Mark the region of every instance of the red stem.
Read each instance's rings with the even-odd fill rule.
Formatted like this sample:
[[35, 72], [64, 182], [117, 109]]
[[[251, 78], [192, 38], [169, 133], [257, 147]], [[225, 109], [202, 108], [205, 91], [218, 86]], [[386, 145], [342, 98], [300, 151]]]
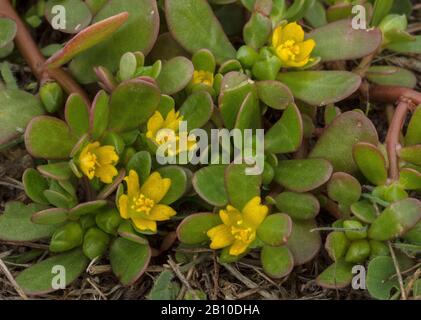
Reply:
[[394, 113], [387, 135], [386, 140], [386, 144], [389, 161], [389, 179], [393, 181], [399, 180], [399, 161], [397, 153], [397, 150], [400, 144], [399, 141], [402, 128], [405, 122], [407, 116], [409, 112], [413, 110], [415, 106], [414, 102], [406, 97], [402, 97], [399, 102], [397, 107]]
[[17, 47], [28, 64], [36, 78], [41, 82], [42, 82], [49, 78], [56, 80], [64, 89], [69, 94], [74, 93], [78, 93], [88, 101], [89, 99], [84, 91], [68, 73], [61, 69], [44, 70], [45, 59], [38, 47], [32, 38], [29, 31], [11, 4], [9, 0], [0, 0], [0, 16], [5, 16], [15, 21], [17, 28], [17, 33], [15, 38], [15, 42]]

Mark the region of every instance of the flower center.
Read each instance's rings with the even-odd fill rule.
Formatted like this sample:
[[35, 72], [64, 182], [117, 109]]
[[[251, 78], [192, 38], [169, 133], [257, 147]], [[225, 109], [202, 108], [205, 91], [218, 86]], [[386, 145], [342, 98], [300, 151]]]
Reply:
[[138, 194], [140, 195], [133, 197], [132, 202], [131, 209], [140, 214], [146, 215], [147, 216], [149, 215], [151, 210], [154, 206], [155, 205], [155, 201], [146, 197], [142, 194]]
[[287, 40], [286, 42], [277, 47], [277, 53], [285, 60], [295, 60], [297, 55], [300, 53], [300, 48], [296, 43], [294, 40]]
[[88, 172], [88, 177], [90, 177], [94, 175], [95, 170], [95, 166], [99, 166], [99, 164], [97, 160], [97, 156], [94, 154], [90, 152], [86, 153], [83, 157], [82, 156], [80, 160], [81, 162], [81, 166], [83, 166]]
[[201, 83], [205, 84], [209, 86], [213, 86], [213, 74], [210, 72], [199, 70], [201, 71], [194, 71], [193, 82], [193, 83], [198, 84], [196, 83]]
[[232, 226], [231, 227], [231, 232], [235, 239], [247, 243], [253, 242], [255, 235], [253, 231], [253, 230], [245, 225], [244, 220], [241, 219], [236, 222], [236, 225]]

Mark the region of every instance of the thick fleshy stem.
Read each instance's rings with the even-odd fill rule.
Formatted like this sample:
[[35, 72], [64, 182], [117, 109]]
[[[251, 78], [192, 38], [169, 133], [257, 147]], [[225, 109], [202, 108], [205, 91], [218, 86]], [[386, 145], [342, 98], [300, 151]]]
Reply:
[[59, 68], [50, 70], [45, 70], [44, 67], [45, 59], [38, 47], [32, 38], [27, 28], [11, 4], [9, 0], [0, 0], [0, 16], [4, 16], [14, 20], [17, 26], [17, 33], [15, 38], [15, 42], [17, 47], [28, 64], [33, 73], [41, 83], [51, 78], [58, 82], [68, 94], [74, 93], [78, 93], [88, 101], [90, 100], [85, 92], [76, 82], [71, 76], [62, 69]]
[[399, 180], [399, 162], [397, 152], [398, 147], [399, 149], [399, 141], [402, 128], [405, 122], [406, 118], [408, 114], [415, 106], [411, 100], [407, 98], [402, 97], [399, 102], [397, 107], [394, 113], [387, 135], [386, 140], [386, 144], [389, 161], [389, 178], [392, 182]]

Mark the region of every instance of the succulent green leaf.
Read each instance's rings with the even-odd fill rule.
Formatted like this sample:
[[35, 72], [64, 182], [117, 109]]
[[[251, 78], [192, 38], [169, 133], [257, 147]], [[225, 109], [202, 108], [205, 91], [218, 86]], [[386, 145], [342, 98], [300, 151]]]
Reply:
[[144, 183], [147, 179], [149, 176], [151, 172], [152, 163], [152, 159], [150, 153], [146, 151], [141, 151], [132, 156], [127, 165], [127, 172], [131, 172], [129, 171], [132, 170], [136, 171], [139, 177], [139, 179], [140, 183]]
[[285, 246], [273, 247], [267, 245], [262, 248], [261, 255], [261, 260], [263, 268], [266, 274], [273, 278], [282, 278], [290, 274], [293, 269], [294, 265], [294, 260], [292, 255], [289, 249]]
[[102, 66], [113, 72], [117, 71], [120, 59], [123, 54], [127, 52], [135, 52], [140, 51], [146, 56], [151, 49], [157, 38], [159, 27], [159, 15], [156, 1], [150, 0], [128, 0], [124, 1], [118, 0], [109, 0], [94, 17], [93, 24], [121, 13], [126, 12], [130, 15], [127, 22], [107, 39], [101, 43], [78, 55], [70, 64], [70, 69], [77, 79], [83, 84], [95, 82], [96, 78], [93, 69], [96, 66]]
[[199, 91], [190, 95], [185, 101], [179, 110], [181, 115], [183, 116], [183, 121], [187, 121], [187, 130], [190, 131], [194, 129], [203, 127], [210, 119], [213, 113], [214, 107], [212, 98], [208, 92], [204, 91]]
[[275, 176], [274, 180], [279, 184], [292, 191], [299, 192], [307, 192], [316, 189], [326, 183], [331, 177], [333, 170], [332, 165], [327, 161], [323, 159], [307, 159], [303, 160], [284, 160], [280, 161], [278, 166], [275, 170]]
[[261, 176], [255, 175], [247, 174], [250, 169], [246, 164], [231, 164], [226, 168], [225, 173], [225, 184], [229, 201], [230, 204], [236, 208], [241, 211], [244, 207], [253, 197], [260, 196], [260, 188], [262, 181]]
[[28, 125], [25, 135], [25, 144], [28, 151], [31, 155], [37, 158], [54, 159], [63, 159], [68, 158], [73, 148], [77, 141], [77, 138], [71, 134], [70, 129], [64, 121], [48, 116], [39, 116], [32, 119]]
[[411, 145], [421, 144], [421, 125], [420, 127], [421, 119], [421, 106], [418, 106], [415, 110], [408, 125], [408, 128], [405, 137], [405, 146], [413, 146]]
[[54, 26], [53, 22], [55, 17], [57, 16], [57, 11], [52, 9], [58, 5], [63, 6], [65, 13], [65, 23], [61, 25], [59, 30], [62, 32], [74, 34], [79, 32], [83, 29], [88, 26], [92, 18], [92, 14], [87, 5], [84, 1], [80, 0], [48, 0], [45, 5], [45, 16], [49, 23]]
[[419, 166], [421, 165], [421, 144], [417, 145], [415, 145], [407, 147], [401, 148], [398, 152], [399, 157], [404, 160]]
[[195, 70], [207, 71], [213, 74], [215, 73], [216, 66], [216, 62], [215, 58], [212, 53], [212, 52], [207, 49], [200, 49], [193, 55], [192, 60], [193, 65]]
[[68, 162], [58, 162], [56, 163], [52, 163], [45, 165], [41, 165], [37, 167], [37, 169], [44, 177], [49, 178], [56, 180], [66, 180], [70, 179], [73, 175], [73, 174], [70, 167]]
[[357, 179], [350, 175], [346, 173], [341, 172], [337, 172], [333, 174], [331, 179], [327, 185], [327, 191], [330, 198], [335, 201], [347, 207], [351, 206], [355, 202], [359, 200], [361, 195], [362, 189], [360, 184]]
[[148, 243], [147, 239], [143, 237], [138, 233], [135, 230], [131, 222], [129, 221], [123, 221], [120, 225], [118, 229], [118, 235], [123, 238], [134, 242], [140, 244], [148, 245]]
[[349, 245], [349, 241], [345, 234], [343, 232], [335, 231], [330, 233], [329, 233], [328, 237], [327, 235], [325, 246], [326, 250], [331, 258], [336, 262], [343, 258], [345, 255], [348, 249]]
[[367, 143], [362, 142], [355, 145], [353, 149], [353, 156], [354, 160], [358, 167], [366, 178], [372, 183], [377, 186], [384, 185], [386, 182], [388, 174], [387, 173], [387, 166], [386, 161], [381, 151], [374, 145]]
[[400, 171], [399, 184], [406, 190], [420, 190], [421, 188], [421, 173], [414, 169], [408, 168], [404, 168]]
[[23, 184], [25, 192], [28, 197], [35, 202], [42, 204], [49, 204], [48, 200], [44, 197], [44, 191], [48, 189], [49, 187], [48, 181], [42, 176], [39, 172], [32, 168], [28, 168], [24, 173], [22, 179]]
[[313, 54], [315, 56], [321, 57], [323, 61], [351, 60], [361, 58], [371, 54], [377, 50], [381, 46], [382, 40], [382, 32], [377, 28], [366, 30], [357, 30], [353, 28], [351, 20], [340, 20], [321, 27], [306, 35], [307, 38], [315, 40], [316, 44]]
[[6, 17], [0, 17], [0, 48], [4, 48], [7, 45], [12, 42], [15, 37], [17, 32], [17, 28], [16, 24], [13, 20]]
[[153, 84], [144, 80], [134, 79], [135, 80], [130, 80], [119, 85], [112, 94], [110, 102], [109, 129], [119, 132], [132, 130], [137, 128], [151, 117], [159, 105], [160, 97], [159, 89]]
[[375, 258], [371, 260], [368, 266], [367, 275], [366, 282], [367, 280], [367, 289], [372, 297], [382, 300], [386, 300], [390, 299], [392, 289], [399, 289], [399, 285], [397, 277], [392, 277], [396, 272], [394, 264], [392, 258], [387, 256], [381, 256]]
[[316, 256], [320, 249], [322, 244], [321, 238], [320, 234], [316, 231], [311, 231], [318, 226], [317, 225], [315, 220], [310, 219], [310, 220], [301, 221], [293, 220], [292, 232], [290, 238], [288, 239], [287, 246], [293, 255], [295, 267], [296, 266], [302, 265], [312, 260]]
[[266, 16], [259, 12], [254, 12], [251, 16], [250, 20], [245, 24], [243, 31], [243, 37], [246, 44], [247, 45], [255, 49], [259, 49], [266, 44], [269, 37], [272, 31], [272, 21]]
[[240, 110], [239, 110], [235, 124], [236, 129], [244, 130], [251, 129], [251, 130], [261, 128], [261, 112], [260, 108], [259, 101], [255, 92], [250, 92], [246, 97], [241, 105]]
[[277, 247], [284, 245], [288, 240], [291, 234], [292, 228], [292, 221], [290, 217], [286, 214], [277, 213], [268, 216], [262, 223], [257, 230], [257, 235], [262, 241], [270, 246]]
[[91, 228], [85, 233], [83, 241], [83, 252], [88, 258], [92, 260], [96, 258], [101, 257], [105, 252], [107, 250], [110, 239], [109, 235], [99, 229], [94, 227], [95, 228]]
[[77, 249], [63, 254], [53, 256], [26, 269], [17, 276], [16, 281], [26, 294], [33, 296], [45, 294], [55, 291], [53, 284], [55, 283], [54, 278], [58, 275], [54, 272], [56, 266], [62, 266], [66, 269], [65, 285], [68, 285], [78, 278], [85, 270], [89, 262], [81, 250]]
[[409, 198], [394, 203], [387, 207], [383, 212], [373, 223], [369, 229], [368, 234], [369, 238], [374, 240], [381, 241], [391, 240], [401, 236], [416, 225], [421, 218], [421, 203], [418, 199]]
[[149, 300], [175, 300], [180, 290], [179, 285], [173, 281], [174, 275], [170, 270], [165, 270], [159, 274], [154, 283], [154, 285], [149, 294], [148, 297]]
[[199, 245], [205, 243], [209, 241], [209, 237], [207, 235], [208, 230], [222, 223], [219, 215], [211, 213], [197, 213], [189, 216], [182, 221], [179, 225], [177, 229], [177, 234], [178, 238], [182, 243], [190, 245]]
[[330, 266], [319, 275], [316, 280], [317, 283], [324, 288], [331, 289], [341, 289], [346, 287], [350, 285], [353, 277], [352, 269], [353, 265], [342, 260], [340, 260]]
[[358, 264], [365, 262], [368, 257], [369, 257], [370, 253], [370, 246], [368, 241], [366, 240], [358, 240], [351, 242], [351, 243], [345, 257], [345, 261], [349, 263]]
[[80, 224], [76, 222], [69, 222], [55, 231], [51, 239], [49, 248], [51, 252], [57, 253], [67, 251], [75, 248], [81, 245], [83, 241], [83, 231]]
[[318, 199], [313, 195], [309, 193], [303, 193], [289, 192], [287, 191], [280, 194], [274, 199], [277, 207], [280, 211], [289, 215], [294, 219], [302, 220], [306, 220], [314, 218], [317, 216], [320, 210], [320, 205]]
[[260, 100], [270, 107], [278, 110], [282, 110], [286, 108], [294, 102], [294, 99], [292, 94], [288, 87], [278, 81], [260, 81], [256, 83], [256, 84]]
[[51, 208], [45, 210], [39, 211], [33, 214], [31, 218], [31, 221], [39, 225], [55, 225], [60, 224], [67, 221], [68, 219], [68, 210], [66, 209], [55, 208]]
[[384, 17], [389, 13], [392, 8], [394, 1], [395, 0], [376, 0], [374, 4], [372, 20], [371, 21], [371, 25], [374, 26], [378, 26]]
[[116, 235], [122, 220], [118, 211], [114, 208], [102, 208], [99, 212], [95, 217], [96, 223], [99, 228], [105, 232], [112, 235]]
[[217, 62], [220, 63], [230, 59], [234, 59], [236, 54], [235, 49], [229, 41], [216, 17], [215, 17], [211, 7], [205, 0], [181, 0], [177, 1], [165, 0], [165, 13], [169, 29], [174, 38], [186, 49], [191, 53], [195, 53], [197, 50], [205, 48], [211, 51], [215, 57]]
[[130, 285], [136, 282], [143, 274], [145, 272], [151, 257], [151, 248], [147, 245], [143, 245], [121, 238], [116, 238], [112, 244], [110, 250], [110, 260], [112, 269], [114, 273], [119, 279], [122, 284], [126, 286]]
[[65, 110], [65, 115], [66, 121], [72, 132], [75, 136], [80, 137], [87, 133], [89, 130], [89, 107], [83, 97], [77, 94], [72, 94], [68, 99], [66, 103]]
[[405, 69], [392, 66], [373, 66], [368, 69], [367, 75], [367, 79], [375, 84], [385, 86], [398, 86], [411, 88], [415, 88], [417, 81], [416, 77], [414, 73], [410, 71]]
[[171, 59], [163, 64], [162, 70], [160, 74], [157, 79], [157, 83], [163, 94], [171, 95], [176, 93], [184, 89], [188, 85], [192, 78], [194, 70], [194, 67], [191, 61], [184, 57], [180, 56]]
[[308, 9], [307, 10], [305, 15], [305, 19], [312, 27], [317, 28], [318, 28], [327, 24], [326, 10], [321, 2], [316, 0], [317, 1], [312, 1], [312, 3]]
[[369, 224], [373, 223], [376, 218], [377, 214], [375, 208], [371, 202], [367, 200], [364, 200], [353, 203], [351, 206], [351, 211], [356, 218], [362, 222]]
[[0, 145], [5, 144], [17, 138], [23, 134], [28, 123], [31, 119], [44, 113], [44, 111], [40, 102], [36, 97], [24, 91], [13, 89], [6, 89], [4, 90], [0, 90], [0, 112], [1, 116], [0, 123]]
[[265, 151], [272, 153], [291, 153], [296, 151], [301, 145], [303, 137], [303, 121], [299, 110], [295, 104], [290, 104], [285, 110], [282, 116], [265, 135]]
[[225, 173], [226, 165], [211, 165], [206, 167], [205, 167], [196, 172], [193, 178], [193, 186], [195, 190], [199, 195], [204, 200], [212, 205], [220, 207], [226, 206], [228, 203], [228, 198], [227, 193], [225, 187]]
[[221, 93], [218, 101], [220, 112], [226, 128], [233, 129], [240, 110], [247, 95], [255, 90], [254, 84], [251, 81], [247, 76], [238, 72], [234, 71], [226, 74], [222, 80], [221, 89]]
[[169, 178], [171, 181], [171, 185], [167, 193], [161, 201], [160, 203], [169, 205], [173, 203], [179, 199], [187, 192], [188, 184], [188, 179], [186, 171], [182, 168], [178, 166], [167, 166], [159, 169], [158, 171], [163, 178]]
[[33, 223], [31, 220], [33, 213], [46, 209], [46, 205], [36, 204], [24, 205], [23, 203], [17, 202], [7, 202], [4, 213], [0, 217], [0, 239], [6, 241], [13, 241], [17, 242], [32, 241], [38, 240], [50, 237], [55, 231], [56, 227], [52, 226], [38, 225]]
[[[79, 32], [76, 36], [66, 43], [66, 45], [55, 53], [47, 60], [46, 64], [48, 68], [56, 68], [65, 64], [78, 55], [106, 40], [114, 34], [127, 20], [129, 16], [127, 12], [124, 12], [98, 22]], [[69, 9], [69, 12], [74, 13], [74, 9]], [[61, 0], [54, 0], [57, 1]]]
[[101, 90], [95, 97], [90, 111], [90, 117], [91, 135], [93, 140], [99, 139], [104, 133], [108, 125], [109, 119], [109, 97], [105, 91]]
[[403, 236], [403, 238], [413, 244], [421, 245], [421, 221], [420, 221]]
[[354, 144], [361, 142], [367, 142], [378, 146], [378, 137], [376, 129], [370, 120], [360, 112], [353, 111], [349, 111], [338, 116], [324, 132], [313, 149], [310, 154], [310, 158], [325, 158], [331, 162], [335, 171], [340, 171], [352, 174], [357, 172], [358, 168], [352, 157]]
[[277, 80], [288, 86], [295, 98], [303, 101], [311, 105], [322, 106], [340, 101], [350, 96], [360, 87], [361, 79], [358, 75], [344, 71], [299, 71], [295, 72], [279, 73]]
[[389, 44], [387, 47], [390, 50], [399, 53], [405, 53], [420, 54], [421, 52], [421, 36], [415, 36], [415, 40], [410, 40], [397, 42]]
[[84, 215], [94, 213], [98, 210], [106, 206], [108, 201], [104, 200], [96, 200], [94, 201], [93, 201], [82, 203], [73, 208], [69, 211], [69, 217], [73, 219], [77, 219]]

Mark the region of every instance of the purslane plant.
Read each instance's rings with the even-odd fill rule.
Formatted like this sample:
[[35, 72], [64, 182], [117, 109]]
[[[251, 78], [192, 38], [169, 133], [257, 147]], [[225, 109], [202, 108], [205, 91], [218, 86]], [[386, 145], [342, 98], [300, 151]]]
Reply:
[[[139, 280], [154, 257], [175, 252], [179, 263], [186, 263], [180, 253], [199, 262], [212, 258], [210, 252], [215, 251], [221, 264], [233, 263], [248, 255], [256, 258], [269, 278], [286, 278], [296, 266], [304, 265], [326, 252], [334, 263], [319, 274], [316, 281], [323, 288], [338, 289], [350, 285], [355, 265], [367, 267], [367, 289], [374, 298], [389, 299], [394, 291], [403, 299], [408, 298], [408, 271], [416, 264], [421, 244], [421, 204], [418, 199], [421, 186], [421, 94], [415, 90], [417, 77], [407, 69], [375, 64], [384, 51], [420, 54], [419, 36], [408, 34], [407, 11], [401, 1], [361, 1], [360, 6], [373, 14], [366, 17], [366, 29], [356, 28], [352, 2], [324, 1], [243, 0], [239, 1], [174, 0], [75, 1], [78, 10], [63, 2], [69, 24], [58, 30], [70, 35], [65, 44], [53, 44], [41, 50], [33, 41], [27, 28], [39, 28], [44, 17], [54, 29], [51, 8], [55, 1], [49, 0], [29, 9], [23, 20], [8, 0], [0, 0], [0, 57], [13, 61], [15, 54], [14, 41], [40, 84], [37, 96], [19, 89], [7, 60], [0, 65], [0, 144], [5, 148], [24, 142], [26, 149], [36, 160], [37, 167], [27, 169], [22, 178], [25, 191], [32, 203], [9, 202], [0, 218], [0, 240], [17, 242], [48, 240], [51, 256], [19, 273], [15, 280], [27, 295], [39, 295], [54, 291], [52, 267], [60, 264], [66, 269], [66, 286], [79, 277], [87, 267], [102, 259], [109, 261], [113, 271], [123, 285], [130, 285]], [[382, 142], [372, 120], [368, 102], [388, 109], [389, 120], [387, 137]], [[212, 150], [213, 140], [197, 134], [197, 128], [204, 132], [224, 132], [233, 137], [216, 152], [203, 156], [200, 144]], [[166, 292], [151, 289], [150, 297], [172, 297], [179, 288], [164, 271], [156, 282], [168, 281]], [[259, 174], [246, 174], [253, 165], [245, 156], [248, 152], [261, 157], [264, 166]], [[251, 128], [251, 144], [237, 144], [236, 136], [246, 137]], [[186, 163], [180, 160], [185, 154], [199, 158], [199, 163]], [[257, 130], [264, 130], [264, 148], [260, 151]], [[162, 165], [162, 156], [173, 159]], [[421, 293], [412, 284], [414, 296]], [[404, 126], [408, 113], [411, 120]]]

